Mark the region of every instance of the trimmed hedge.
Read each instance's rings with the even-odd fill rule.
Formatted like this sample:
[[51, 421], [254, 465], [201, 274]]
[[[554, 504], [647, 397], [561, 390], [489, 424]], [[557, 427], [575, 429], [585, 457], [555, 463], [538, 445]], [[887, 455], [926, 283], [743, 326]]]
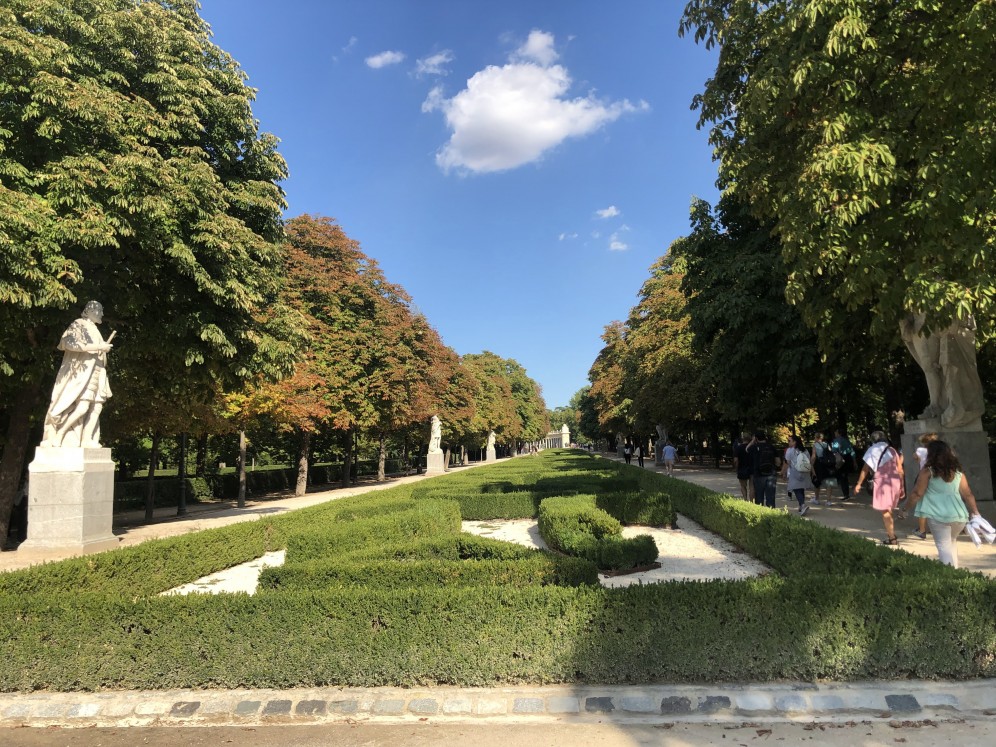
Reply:
[[[512, 683], [626, 683], [827, 679], [996, 677], [996, 585], [987, 579], [671, 479], [578, 453], [556, 451], [434, 479], [421, 485], [466, 490], [466, 495], [544, 495], [537, 486], [548, 477], [562, 487], [602, 478], [636, 480], [637, 489], [594, 491], [594, 505], [607, 511], [605, 500], [636, 512], [661, 509], [664, 501], [772, 565], [779, 573], [748, 581], [680, 582], [615, 589], [555, 584], [590, 577], [590, 564], [459, 532], [459, 503], [426, 495], [414, 500], [411, 485], [339, 500], [279, 516], [3, 574], [0, 582], [0, 690], [148, 688], [387, 686], [453, 685], [494, 687]], [[308, 591], [275, 588], [256, 595], [157, 597], [159, 592], [281, 547], [289, 549], [284, 578]], [[411, 582], [449, 578], [457, 583], [387, 589], [398, 566], [411, 568]], [[532, 565], [544, 569], [520, 589], [490, 584], [525, 581]], [[464, 586], [475, 576], [489, 579], [483, 586]], [[504, 487], [487, 494], [474, 484]]]
[[673, 583], [620, 589], [540, 587], [505, 589], [496, 587], [395, 590], [370, 589], [134, 599], [107, 595], [0, 597], [0, 690], [58, 690], [356, 686], [495, 686], [523, 682], [635, 683], [939, 677], [996, 677], [996, 628], [993, 585], [977, 577], [942, 583], [921, 576], [885, 586], [870, 578], [824, 578], [786, 579], [770, 576], [741, 582]]
[[879, 546], [861, 537], [826, 528], [815, 522], [803, 521], [793, 514], [766, 508], [727, 494], [720, 494], [680, 480], [655, 475], [659, 480], [667, 481], [671, 500], [676, 510], [720, 535], [785, 575], [873, 576], [893, 579], [924, 574], [938, 578], [963, 578], [966, 572], [920, 556]]
[[539, 518], [539, 532], [548, 545], [569, 555], [584, 558], [596, 564], [599, 569], [624, 570], [654, 563], [659, 554], [656, 544], [650, 536], [644, 535], [628, 539], [621, 536], [621, 524], [606, 512], [596, 507], [595, 496], [565, 496], [545, 499], [540, 505]]
[[457, 504], [449, 501], [423, 501], [406, 510], [392, 512], [366, 518], [359, 518], [316, 527], [293, 534], [287, 539], [286, 554], [287, 561], [296, 563], [308, 560], [338, 556], [342, 552], [373, 544], [379, 544], [392, 541], [402, 541], [422, 537], [432, 537], [446, 533], [457, 534], [460, 530], [460, 516]]
[[260, 590], [278, 590], [319, 591], [329, 589], [374, 587], [384, 589], [405, 589], [425, 587], [453, 587], [496, 586], [515, 588], [552, 585], [565, 586], [594, 585], [598, 583], [597, 569], [593, 563], [575, 558], [567, 558], [534, 551], [530, 557], [516, 560], [432, 560], [351, 562], [347, 561], [316, 561], [266, 568], [260, 576]]
[[[123, 510], [144, 508], [148, 489], [148, 479], [138, 479], [117, 481], [114, 485], [114, 510]], [[180, 479], [175, 477], [155, 477], [154, 502], [155, 507], [175, 506], [179, 503]], [[213, 491], [207, 479], [192, 477], [186, 479], [186, 501], [192, 503], [210, 500], [213, 498]]]

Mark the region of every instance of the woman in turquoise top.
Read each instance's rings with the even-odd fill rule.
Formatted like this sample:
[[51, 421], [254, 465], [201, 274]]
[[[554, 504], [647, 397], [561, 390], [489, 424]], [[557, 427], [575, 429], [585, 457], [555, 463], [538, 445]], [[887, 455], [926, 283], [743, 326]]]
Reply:
[[971, 515], [978, 514], [978, 508], [958, 460], [948, 444], [939, 440], [928, 444], [926, 462], [919, 474], [910, 499], [910, 507], [915, 508], [914, 516], [926, 518], [941, 561], [956, 568], [958, 564], [956, 539], [963, 530]]

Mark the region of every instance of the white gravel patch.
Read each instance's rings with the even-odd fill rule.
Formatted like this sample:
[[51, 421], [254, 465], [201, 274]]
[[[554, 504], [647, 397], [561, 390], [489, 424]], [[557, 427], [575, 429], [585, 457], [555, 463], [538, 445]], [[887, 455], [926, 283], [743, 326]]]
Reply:
[[161, 593], [162, 596], [183, 595], [194, 593], [218, 594], [223, 593], [244, 593], [252, 595], [256, 592], [261, 571], [265, 568], [279, 566], [285, 562], [286, 550], [280, 550], [264, 554], [260, 558], [208, 575], [190, 583]]
[[[598, 575], [603, 586], [615, 588], [636, 584], [655, 583], [668, 581], [725, 579], [738, 580], [765, 575], [772, 572], [771, 568], [685, 516], [678, 514], [678, 530], [636, 526], [624, 527], [623, 535], [627, 537], [648, 534], [654, 538], [660, 553], [661, 568], [643, 572], [618, 576]], [[537, 548], [546, 548], [535, 520], [493, 520], [485, 521], [462, 522], [463, 531], [477, 535]]]

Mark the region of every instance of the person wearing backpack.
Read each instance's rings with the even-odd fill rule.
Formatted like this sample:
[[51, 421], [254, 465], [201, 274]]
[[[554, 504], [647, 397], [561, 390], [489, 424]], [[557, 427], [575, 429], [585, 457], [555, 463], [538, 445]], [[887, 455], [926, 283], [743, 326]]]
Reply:
[[816, 432], [814, 439], [811, 455], [812, 468], [811, 475], [815, 491], [815, 504], [819, 506], [821, 490], [825, 490], [825, 506], [832, 506], [832, 490], [836, 477], [836, 460], [829, 444], [824, 441], [823, 432]]
[[774, 509], [778, 474], [778, 458], [776, 450], [767, 440], [766, 434], [762, 431], [757, 431], [747, 447], [747, 453], [752, 465], [751, 470], [754, 483], [754, 502]]
[[810, 475], [813, 467], [809, 453], [798, 435], [793, 434], [789, 440], [789, 446], [786, 450], [782, 470], [782, 476], [787, 478], [787, 489], [789, 493], [794, 495], [799, 505], [799, 512], [802, 517], [808, 512], [809, 507], [806, 503], [805, 491], [813, 486]]
[[850, 482], [850, 476], [854, 468], [856, 454], [853, 446], [848, 438], [845, 429], [836, 429], [834, 438], [829, 445], [835, 459], [837, 481], [841, 491], [841, 501], [847, 501], [851, 499]]
[[854, 488], [854, 496], [858, 495], [864, 481], [873, 474], [872, 508], [881, 512], [887, 536], [881, 543], [888, 545], [898, 545], [898, 540], [895, 534], [892, 512], [897, 508], [905, 493], [903, 463], [902, 454], [892, 447], [883, 431], [877, 430], [869, 434], [873, 444], [864, 452], [863, 465]]

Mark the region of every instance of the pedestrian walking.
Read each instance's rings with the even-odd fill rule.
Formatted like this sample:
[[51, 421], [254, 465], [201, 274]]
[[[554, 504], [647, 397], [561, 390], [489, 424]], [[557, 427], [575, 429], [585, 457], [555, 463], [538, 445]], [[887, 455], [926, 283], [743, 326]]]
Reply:
[[[922, 471], [926, 465], [929, 444], [938, 440], [939, 436], [935, 433], [930, 433], [922, 435], [918, 440], [919, 445], [915, 452], [918, 462], [918, 468]], [[924, 541], [927, 537], [928, 523], [925, 515], [918, 518], [918, 527], [913, 534]]]
[[879, 429], [869, 434], [873, 444], [864, 452], [863, 464], [854, 489], [854, 496], [858, 495], [863, 483], [869, 476], [873, 475], [872, 507], [882, 513], [883, 522], [887, 537], [882, 542], [887, 545], [897, 545], [898, 541], [895, 532], [892, 512], [897, 508], [905, 493], [902, 455], [889, 444], [886, 434]]
[[644, 451], [642, 446], [638, 444], [635, 448], [637, 458], [639, 467], [644, 467]]
[[733, 455], [733, 463], [740, 486], [742, 499], [754, 502], [754, 492], [752, 476], [752, 467], [751, 460], [747, 453], [747, 445], [750, 441], [750, 436], [746, 433], [742, 433], [738, 443], [735, 445]]
[[957, 538], [964, 529], [970, 518], [979, 514], [974, 496], [971, 491], [959, 461], [947, 443], [939, 439], [928, 443], [925, 466], [920, 470], [910, 498], [910, 504], [915, 516], [926, 521], [933, 537], [940, 561], [953, 567], [958, 568]]
[[674, 466], [677, 455], [677, 450], [670, 441], [667, 441], [664, 447], [663, 452], [665, 471], [667, 475], [673, 476]]
[[821, 490], [824, 492], [826, 506], [832, 506], [832, 490], [836, 480], [836, 467], [835, 458], [830, 445], [824, 439], [822, 432], [817, 432], [814, 437], [811, 456], [812, 469], [811, 476], [814, 489], [815, 504], [819, 506]]
[[775, 508], [775, 498], [779, 468], [778, 464], [779, 460], [776, 449], [767, 440], [767, 435], [762, 431], [757, 431], [747, 446], [747, 453], [751, 461], [755, 503]]
[[623, 453], [624, 459], [626, 464], [631, 464], [632, 452], [632, 445], [628, 442], [626, 442], [623, 448]]
[[845, 429], [836, 429], [834, 439], [830, 442], [830, 447], [835, 459], [837, 481], [840, 488], [842, 501], [847, 501], [851, 499], [850, 482], [850, 476], [854, 470], [856, 454], [853, 445], [848, 438]]
[[798, 435], [793, 434], [789, 440], [789, 446], [785, 452], [782, 468], [782, 477], [787, 478], [787, 491], [797, 500], [799, 514], [803, 517], [810, 509], [806, 502], [805, 491], [813, 486], [810, 474], [812, 469], [812, 465], [809, 453], [802, 440]]

